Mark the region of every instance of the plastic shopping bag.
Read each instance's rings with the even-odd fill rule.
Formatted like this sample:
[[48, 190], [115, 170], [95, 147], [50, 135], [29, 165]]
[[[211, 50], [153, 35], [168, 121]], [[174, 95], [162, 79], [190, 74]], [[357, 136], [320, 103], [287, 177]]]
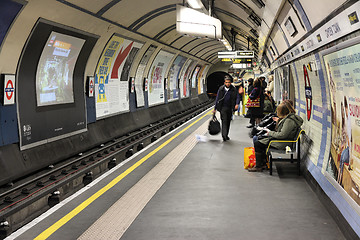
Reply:
[[244, 149], [244, 169], [246, 169], [250, 168], [255, 167], [256, 163], [255, 152], [254, 147], [247, 147], [245, 148]]

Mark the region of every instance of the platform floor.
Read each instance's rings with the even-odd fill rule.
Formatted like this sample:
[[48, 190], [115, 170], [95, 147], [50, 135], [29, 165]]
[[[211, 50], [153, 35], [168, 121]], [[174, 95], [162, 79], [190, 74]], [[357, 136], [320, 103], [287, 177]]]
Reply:
[[[184, 125], [120, 167], [83, 189], [82, 193], [64, 201], [42, 216], [12, 235], [8, 239], [97, 239], [147, 240], [152, 239], [176, 240], [181, 239], [275, 239], [279, 240], [300, 239], [345, 239], [338, 227], [303, 177], [296, 175], [295, 166], [283, 167], [284, 172], [278, 171], [280, 165], [274, 165], [274, 175], [270, 176], [268, 171], [251, 173], [243, 169], [243, 147], [253, 146], [248, 134], [249, 130], [245, 127], [248, 123], [248, 119], [236, 116], [232, 122], [230, 132], [231, 141], [223, 142], [220, 135], [210, 136], [206, 134], [207, 122], [211, 116], [207, 115], [181, 134], [177, 133], [187, 126]], [[197, 142], [195, 135], [206, 135], [207, 142]], [[144, 163], [136, 165], [134, 170], [130, 172], [136, 162], [145, 158]], [[119, 180], [116, 184], [109, 186], [108, 182]]]

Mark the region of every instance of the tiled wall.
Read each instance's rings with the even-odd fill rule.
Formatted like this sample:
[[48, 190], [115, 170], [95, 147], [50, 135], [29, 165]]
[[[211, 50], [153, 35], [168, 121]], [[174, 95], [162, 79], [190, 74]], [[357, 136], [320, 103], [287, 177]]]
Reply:
[[[307, 169], [325, 193], [335, 205], [358, 236], [360, 236], [360, 208], [336, 182], [326, 171], [330, 152], [331, 138], [331, 121], [330, 98], [328, 82], [324, 69], [322, 57], [322, 51], [341, 42], [360, 36], [359, 32], [350, 35], [328, 46], [321, 49], [315, 53], [302, 58], [290, 64], [291, 73], [294, 80], [295, 90], [295, 103], [297, 112], [304, 120], [303, 128], [306, 132], [306, 134], [312, 142], [305, 160]], [[312, 94], [312, 107], [310, 119], [307, 118], [307, 108], [305, 90], [305, 85], [303, 65], [307, 66], [311, 65], [312, 71], [307, 67], [307, 70], [310, 82]]]

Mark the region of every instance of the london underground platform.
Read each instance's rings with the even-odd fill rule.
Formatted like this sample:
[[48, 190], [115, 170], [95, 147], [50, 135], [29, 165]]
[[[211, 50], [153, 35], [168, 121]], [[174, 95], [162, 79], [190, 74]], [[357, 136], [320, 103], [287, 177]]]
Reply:
[[[41, 216], [11, 235], [6, 239], [160, 239], [345, 239], [337, 225], [303, 177], [297, 175], [296, 166], [284, 166], [284, 171], [280, 171], [281, 165], [274, 166], [274, 173], [271, 177], [268, 171], [251, 173], [243, 169], [243, 147], [252, 146], [252, 139], [248, 137], [247, 118], [235, 117], [231, 124], [230, 141], [223, 142], [220, 135], [210, 137], [207, 133], [207, 125], [210, 115], [203, 115], [187, 123], [169, 134], [90, 184], [76, 194], [63, 201]], [[195, 135], [205, 136], [207, 141], [200, 141]]]

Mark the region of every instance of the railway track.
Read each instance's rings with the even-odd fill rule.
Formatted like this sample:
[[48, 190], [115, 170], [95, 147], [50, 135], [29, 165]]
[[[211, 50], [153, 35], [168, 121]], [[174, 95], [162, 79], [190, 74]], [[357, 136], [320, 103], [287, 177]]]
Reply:
[[2, 239], [11, 233], [61, 201], [88, 184], [103, 173], [112, 168], [146, 146], [155, 141], [160, 137], [171, 131], [209, 108], [214, 102], [208, 101], [162, 120], [152, 123], [147, 126], [106, 142], [95, 148], [90, 149], [85, 152], [79, 153], [70, 158], [50, 166], [26, 178], [14, 182], [5, 186], [0, 189], [0, 239]]

